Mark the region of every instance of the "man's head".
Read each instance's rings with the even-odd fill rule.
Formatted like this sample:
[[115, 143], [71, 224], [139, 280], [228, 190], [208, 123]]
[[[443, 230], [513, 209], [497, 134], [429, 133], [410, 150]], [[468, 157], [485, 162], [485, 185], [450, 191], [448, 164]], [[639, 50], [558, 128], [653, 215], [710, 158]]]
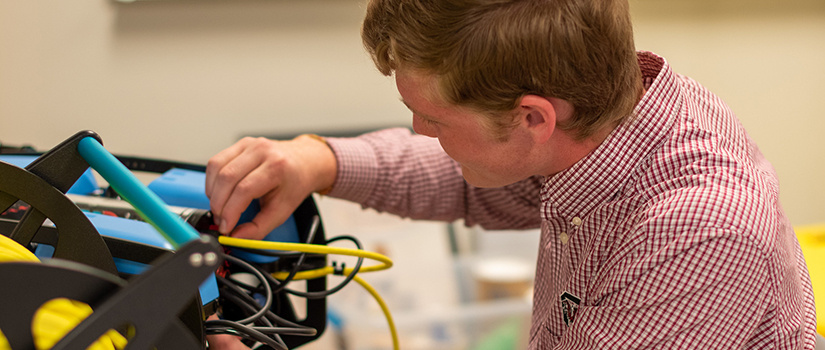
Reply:
[[529, 95], [558, 98], [569, 102], [574, 107], [574, 115], [569, 122], [557, 126], [582, 138], [607, 125], [614, 124], [631, 113], [642, 92], [640, 72], [636, 58], [627, 0], [373, 0], [369, 3], [362, 31], [364, 44], [381, 72], [387, 76], [399, 69], [410, 69], [431, 74], [436, 78], [438, 93], [449, 103], [474, 110], [486, 116], [488, 126], [504, 140], [515, 123], [512, 111], [518, 106], [522, 97]]

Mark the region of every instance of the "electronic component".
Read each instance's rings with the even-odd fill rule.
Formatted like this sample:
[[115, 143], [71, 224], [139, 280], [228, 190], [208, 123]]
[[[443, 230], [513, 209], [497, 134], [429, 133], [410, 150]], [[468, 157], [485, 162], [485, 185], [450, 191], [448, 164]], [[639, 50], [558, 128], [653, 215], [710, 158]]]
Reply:
[[[0, 232], [46, 261], [41, 264], [11, 262], [0, 264], [0, 281], [13, 288], [0, 289], [0, 307], [5, 311], [0, 326], [13, 348], [29, 348], [31, 337], [30, 317], [43, 301], [63, 296], [95, 307], [95, 311], [55, 345], [55, 349], [84, 348], [102, 331], [128, 323], [137, 328], [137, 336], [127, 340], [137, 348], [203, 349], [205, 335], [226, 333], [242, 336], [247, 345], [259, 344], [258, 349], [290, 349], [317, 339], [327, 326], [326, 297], [355, 280], [374, 295], [388, 319], [396, 349], [398, 339], [388, 309], [372, 287], [355, 274], [389, 268], [392, 262], [382, 255], [363, 251], [355, 237], [344, 236], [327, 239], [313, 197], [307, 197], [286, 222], [257, 242], [218, 235], [204, 191], [204, 166], [176, 162], [111, 155], [102, 148], [98, 135], [87, 131], [78, 133], [44, 154], [0, 154]], [[358, 256], [355, 267], [327, 266], [327, 253]], [[158, 175], [146, 187], [138, 182], [130, 172], [148, 172]], [[260, 209], [256, 200], [243, 214], [240, 222], [251, 220]], [[358, 249], [326, 247], [339, 240], [352, 241]], [[90, 164], [110, 185], [99, 188], [94, 176], [88, 169]], [[327, 274], [343, 275], [343, 280], [331, 288], [326, 287]], [[362, 267], [364, 257], [380, 261], [381, 265]], [[306, 298], [297, 311], [290, 295]], [[305, 281], [300, 291], [289, 287], [290, 282]], [[204, 321], [212, 313], [221, 319]], [[14, 306], [15, 299], [26, 299]]]

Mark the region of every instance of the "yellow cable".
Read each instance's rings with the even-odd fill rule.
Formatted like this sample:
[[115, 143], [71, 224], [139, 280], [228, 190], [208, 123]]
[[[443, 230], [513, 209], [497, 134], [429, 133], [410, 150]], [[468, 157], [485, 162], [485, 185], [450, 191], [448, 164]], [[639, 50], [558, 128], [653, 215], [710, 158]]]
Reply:
[[[268, 250], [293, 251], [307, 253], [328, 254], [343, 255], [367, 258], [381, 262], [383, 264], [370, 266], [362, 267], [359, 272], [371, 272], [383, 270], [390, 268], [393, 264], [392, 260], [382, 254], [356, 249], [344, 248], [313, 244], [274, 242], [244, 239], [224, 236], [219, 236], [219, 243], [225, 246], [251, 249]], [[333, 274], [334, 268], [328, 267], [307, 271], [300, 272], [293, 278], [297, 280], [311, 279]], [[273, 274], [274, 278], [284, 279], [279, 276], [287, 277], [286, 273]], [[353, 270], [349, 268], [344, 270], [344, 274], [348, 274]]]
[[397, 350], [400, 349], [399, 341], [397, 331], [392, 317], [390, 311], [388, 307], [380, 295], [373, 287], [360, 277], [356, 275], [353, 279], [369, 292], [374, 298], [377, 302], [381, 308], [387, 321], [391, 334], [393, 345], [393, 349]]

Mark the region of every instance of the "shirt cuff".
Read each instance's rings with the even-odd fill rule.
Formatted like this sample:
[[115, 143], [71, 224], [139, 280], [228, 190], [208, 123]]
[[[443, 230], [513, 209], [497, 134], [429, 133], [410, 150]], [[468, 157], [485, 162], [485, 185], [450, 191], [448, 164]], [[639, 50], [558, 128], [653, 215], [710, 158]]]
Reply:
[[349, 200], [358, 203], [365, 203], [375, 187], [378, 180], [378, 164], [377, 157], [373, 148], [367, 141], [357, 138], [337, 138], [327, 137], [326, 141], [336, 156], [337, 164], [337, 175], [329, 196]]

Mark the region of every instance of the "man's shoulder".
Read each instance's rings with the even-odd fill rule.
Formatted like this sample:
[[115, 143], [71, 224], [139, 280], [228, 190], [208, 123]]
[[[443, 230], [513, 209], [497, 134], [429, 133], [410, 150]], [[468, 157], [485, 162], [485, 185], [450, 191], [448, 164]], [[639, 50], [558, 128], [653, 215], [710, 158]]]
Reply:
[[721, 157], [718, 161], [724, 160], [729, 166], [707, 166], [711, 159], [699, 159], [685, 163], [673, 169], [669, 176], [650, 176], [650, 180], [638, 193], [637, 228], [650, 234], [661, 232], [700, 232], [720, 236], [732, 235], [745, 236], [760, 242], [765, 242], [777, 232], [779, 223], [785, 220], [779, 206], [778, 193], [772, 174], [767, 174], [752, 166], [746, 164], [736, 163], [733, 159]]

